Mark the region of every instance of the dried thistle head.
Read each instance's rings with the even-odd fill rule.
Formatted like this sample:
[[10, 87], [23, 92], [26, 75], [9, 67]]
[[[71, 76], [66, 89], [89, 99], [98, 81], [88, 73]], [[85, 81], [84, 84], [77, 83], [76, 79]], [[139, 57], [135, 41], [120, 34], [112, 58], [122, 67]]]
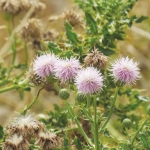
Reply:
[[51, 133], [47, 131], [45, 132], [40, 132], [35, 143], [35, 144], [40, 145], [41, 148], [45, 150], [51, 150], [51, 149], [60, 147], [62, 143], [62, 139], [55, 134], [56, 133]]
[[22, 137], [24, 136], [19, 136], [16, 134], [15, 134], [7, 138], [6, 139], [4, 143], [3, 142], [3, 146], [2, 150], [27, 150], [28, 149], [30, 145], [28, 141], [27, 140]]
[[20, 115], [19, 113], [19, 115], [15, 117], [11, 124], [5, 129], [7, 129], [7, 133], [10, 135], [12, 135], [16, 134], [21, 135], [25, 138], [29, 140], [30, 140], [31, 137], [33, 137], [37, 136], [40, 131], [43, 127], [42, 123], [41, 123], [37, 120], [35, 118], [33, 115], [33, 114]]
[[28, 21], [21, 30], [20, 33], [22, 38], [26, 41], [32, 41], [36, 39], [36, 40], [40, 40], [42, 36], [42, 25], [40, 20], [39, 19], [31, 18], [33, 19], [29, 19]]
[[106, 57], [103, 53], [100, 53], [94, 46], [94, 51], [91, 53], [90, 53], [85, 57], [84, 62], [85, 66], [93, 66], [97, 68], [104, 68], [106, 66], [108, 59], [107, 55]]
[[12, 14], [13, 15], [17, 14], [20, 10], [20, 1], [18, 0], [0, 0], [0, 11]]
[[26, 74], [30, 81], [32, 83], [36, 86], [38, 86], [44, 83], [45, 81], [45, 79], [39, 76], [31, 69], [29, 69], [26, 73]]
[[20, 0], [21, 6], [22, 11], [23, 10], [27, 10], [30, 9], [31, 5], [30, 0]]
[[70, 11], [66, 11], [63, 15], [63, 18], [69, 22], [73, 27], [79, 25], [81, 25], [81, 20], [79, 15], [77, 15], [77, 13], [75, 11], [71, 10]]
[[56, 31], [52, 30], [44, 33], [43, 34], [43, 40], [46, 41], [56, 41], [57, 40], [59, 35], [58, 34]]
[[40, 2], [37, 0], [30, 0], [30, 6], [33, 6], [34, 4], [34, 10], [32, 16], [36, 15], [37, 13], [38, 11], [38, 13], [45, 9], [46, 7], [46, 5], [44, 3]]

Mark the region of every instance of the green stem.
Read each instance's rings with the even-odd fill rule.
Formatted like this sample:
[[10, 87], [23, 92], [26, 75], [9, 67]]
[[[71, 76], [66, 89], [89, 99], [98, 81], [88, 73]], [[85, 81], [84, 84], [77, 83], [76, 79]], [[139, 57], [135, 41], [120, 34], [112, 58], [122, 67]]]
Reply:
[[81, 107], [87, 119], [89, 119], [90, 122], [93, 123], [93, 118], [90, 117], [88, 112], [86, 108], [85, 107], [81, 105]]
[[21, 81], [17, 84], [16, 85], [12, 85], [8, 87], [1, 89], [0, 88], [0, 93], [1, 93], [15, 89], [20, 88], [20, 87], [28, 82], [28, 79], [24, 79], [26, 80]]
[[76, 123], [80, 132], [84, 137], [89, 145], [93, 147], [95, 147], [84, 131], [81, 126], [77, 118], [74, 114], [74, 112], [72, 108], [69, 103], [69, 102], [66, 101], [66, 104], [69, 114], [71, 114], [72, 119], [75, 120]]
[[27, 68], [28, 65], [28, 54], [27, 47], [27, 43], [24, 44], [25, 55], [26, 57], [25, 58], [25, 62]]
[[21, 87], [18, 85], [13, 85], [11, 86], [10, 86], [6, 88], [1, 89], [0, 92], [1, 93], [15, 89]]
[[91, 100], [90, 95], [85, 96], [87, 97], [87, 107], [86, 107], [88, 111], [89, 116], [92, 118], [91, 112], [90, 109], [90, 102]]
[[33, 105], [37, 100], [41, 91], [43, 88], [43, 86], [38, 92], [36, 96], [34, 98], [29, 105], [26, 106], [24, 110], [20, 112], [21, 115], [25, 115], [26, 113]]
[[99, 146], [98, 135], [98, 131], [97, 118], [97, 105], [96, 98], [94, 95], [94, 137], [95, 149], [98, 150], [99, 150]]
[[132, 146], [137, 136], [144, 126], [150, 118], [148, 117], [142, 124], [137, 131], [133, 138], [131, 142], [131, 146]]
[[100, 130], [103, 130], [106, 126], [109, 121], [111, 116], [113, 112], [114, 107], [117, 97], [119, 89], [119, 87], [116, 87], [114, 98], [112, 102], [109, 114], [107, 118], [107, 119], [104, 124], [101, 128]]
[[11, 48], [13, 53], [12, 54], [12, 63], [10, 68], [8, 72], [8, 78], [10, 74], [14, 67], [14, 65], [16, 57], [16, 44], [17, 46], [16, 41], [16, 36], [14, 34], [14, 43], [12, 43]]
[[76, 130], [79, 128], [77, 127], [73, 127], [75, 128], [63, 129], [55, 132], [55, 134], [59, 134], [65, 132]]

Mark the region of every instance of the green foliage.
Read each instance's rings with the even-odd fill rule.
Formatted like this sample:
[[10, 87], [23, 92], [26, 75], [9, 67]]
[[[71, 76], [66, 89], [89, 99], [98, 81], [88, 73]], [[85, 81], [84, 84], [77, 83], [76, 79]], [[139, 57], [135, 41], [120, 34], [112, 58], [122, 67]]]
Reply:
[[62, 108], [56, 104], [54, 104], [54, 111], [47, 112], [48, 117], [47, 119], [41, 118], [40, 121], [42, 121], [47, 127], [48, 128], [61, 128], [66, 127], [67, 123], [68, 123], [67, 119], [67, 115], [64, 111], [63, 113], [64, 109], [65, 108]]

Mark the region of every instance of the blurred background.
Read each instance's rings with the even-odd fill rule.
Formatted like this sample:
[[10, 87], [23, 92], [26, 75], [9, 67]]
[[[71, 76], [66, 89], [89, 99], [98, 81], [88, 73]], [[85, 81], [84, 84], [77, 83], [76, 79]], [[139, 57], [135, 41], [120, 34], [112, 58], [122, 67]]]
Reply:
[[[141, 74], [142, 78], [138, 82], [135, 88], [140, 88], [146, 96], [150, 96], [150, 51], [150, 19], [148, 19], [139, 24], [135, 24], [130, 28], [126, 29], [126, 36], [124, 41], [116, 41], [117, 47], [118, 56], [122, 55], [127, 56], [134, 58], [135, 61], [139, 62], [139, 66], [141, 70]], [[51, 18], [62, 15], [65, 11], [72, 10], [77, 11], [75, 12], [80, 13], [78, 6], [74, 4], [72, 0], [44, 0], [40, 2], [42, 2], [45, 4], [46, 8], [41, 11], [37, 12], [34, 17], [42, 20], [43, 32], [47, 32], [53, 29], [58, 33], [63, 32], [64, 28], [64, 20], [61, 18], [55, 21], [51, 21], [50, 17]], [[13, 117], [14, 112], [17, 112], [24, 108], [24, 106], [28, 104], [33, 98], [37, 93], [38, 87], [33, 89], [29, 92], [25, 92], [24, 100], [20, 100], [19, 93], [15, 90], [10, 91], [0, 94], [0, 124], [6, 126]], [[53, 110], [53, 103], [62, 104], [62, 100], [59, 99], [58, 96], [55, 96], [55, 92], [52, 91], [50, 92], [43, 90], [40, 95], [37, 102], [32, 109], [36, 112], [43, 115], [46, 111]], [[150, 16], [150, 0], [139, 0], [135, 5], [129, 15], [144, 16]], [[4, 15], [0, 12], [0, 52], [5, 49], [5, 48], [9, 35], [7, 28], [7, 23], [4, 19]], [[24, 12], [14, 16], [14, 20], [13, 28], [17, 27], [21, 21], [21, 19], [25, 17], [26, 14]], [[9, 68], [11, 63], [10, 58], [11, 60], [11, 55], [6, 55], [3, 59], [3, 65]], [[31, 47], [28, 49], [29, 53], [29, 62], [31, 62], [35, 56], [35, 49]], [[14, 62], [17, 64], [24, 59], [24, 52], [19, 51], [17, 55], [17, 60]], [[17, 68], [16, 71], [17, 73]]]

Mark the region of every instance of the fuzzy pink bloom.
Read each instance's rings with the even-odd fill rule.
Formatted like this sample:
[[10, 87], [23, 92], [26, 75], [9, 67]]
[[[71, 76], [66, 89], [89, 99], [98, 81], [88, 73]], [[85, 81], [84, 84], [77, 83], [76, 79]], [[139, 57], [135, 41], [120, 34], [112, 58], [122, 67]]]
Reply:
[[75, 83], [77, 87], [78, 91], [82, 92], [84, 94], [92, 94], [100, 90], [103, 85], [103, 78], [101, 74], [96, 68], [92, 67], [87, 67], [87, 68], [80, 70], [77, 75], [75, 79]]
[[34, 60], [33, 66], [33, 70], [38, 76], [43, 77], [51, 75], [54, 71], [54, 66], [57, 60], [57, 58], [52, 54], [46, 54], [42, 55], [38, 57]]
[[57, 63], [54, 68], [55, 76], [59, 78], [60, 80], [64, 82], [65, 81], [72, 80], [76, 75], [78, 71], [81, 67], [80, 64], [78, 60], [74, 58], [69, 58], [71, 59], [66, 58], [64, 61], [64, 59], [60, 59]]
[[138, 63], [134, 62], [133, 63], [133, 59], [130, 59], [127, 57], [123, 58], [121, 58], [116, 60], [112, 65], [110, 71], [111, 69], [112, 74], [110, 75], [116, 80], [114, 81], [119, 81], [128, 85], [132, 85], [130, 84], [135, 83], [136, 80], [140, 78], [139, 73], [139, 68], [137, 67]]

